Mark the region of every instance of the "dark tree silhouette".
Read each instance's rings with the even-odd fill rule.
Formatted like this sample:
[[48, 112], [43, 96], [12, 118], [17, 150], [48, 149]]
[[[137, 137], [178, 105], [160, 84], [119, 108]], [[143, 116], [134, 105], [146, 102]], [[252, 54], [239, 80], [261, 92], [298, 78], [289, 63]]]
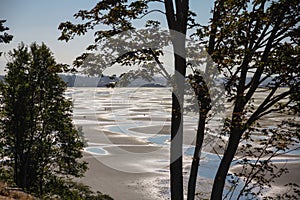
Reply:
[[[86, 49], [90, 51], [100, 48], [104, 52], [100, 57], [90, 53], [85, 53], [76, 59], [74, 64], [82, 67], [89, 66], [86, 72], [93, 75], [101, 75], [103, 67], [117, 63], [124, 65], [141, 65], [152, 62], [149, 66], [139, 70], [135, 73], [142, 76], [149, 72], [152, 76], [155, 71], [153, 66], [157, 65], [165, 77], [170, 79], [169, 75], [163, 70], [163, 64], [158, 59], [162, 54], [162, 48], [171, 44], [174, 50], [174, 63], [175, 73], [172, 97], [171, 148], [170, 176], [171, 180], [171, 198], [183, 200], [182, 155], [183, 119], [183, 96], [187, 64], [187, 58], [191, 61], [187, 51], [186, 36], [188, 28], [198, 29], [195, 35], [201, 42], [193, 48], [200, 50], [200, 45], [205, 45], [208, 53], [217, 65], [217, 69], [222, 73], [226, 81], [225, 86], [228, 99], [234, 106], [230, 119], [226, 119], [224, 132], [229, 134], [229, 140], [215, 179], [211, 196], [213, 200], [222, 199], [225, 182], [228, 171], [241, 140], [252, 127], [263, 117], [271, 113], [280, 112], [291, 107], [297, 100], [297, 91], [299, 91], [299, 32], [299, 3], [295, 0], [290, 1], [286, 0], [270, 1], [264, 0], [242, 1], [236, 2], [228, 0], [216, 0], [213, 10], [213, 16], [208, 26], [201, 26], [192, 18], [196, 15], [189, 10], [189, 0], [173, 0], [111, 1], [100, 1], [92, 10], [80, 10], [74, 17], [84, 21], [80, 24], [74, 24], [70, 22], [61, 23], [59, 27], [61, 31], [60, 40], [68, 41], [78, 35], [82, 35], [95, 29], [95, 42]], [[193, 88], [198, 99], [199, 107], [205, 109], [199, 111], [199, 122], [196, 147], [188, 191], [188, 198], [193, 200], [195, 191], [195, 183], [203, 138], [206, 116], [210, 109], [207, 102], [205, 86], [195, 73], [191, 78], [195, 84]], [[152, 20], [146, 21], [146, 28], [138, 32], [133, 23], [154, 12], [164, 13], [170, 32], [166, 33], [159, 29], [159, 22]], [[262, 83], [269, 79], [273, 80], [266, 85], [267, 95], [257, 108], [253, 108], [254, 95], [258, 92]], [[162, 4], [166, 10], [148, 10], [150, 3]], [[157, 48], [147, 47], [147, 42], [155, 44]], [[98, 30], [98, 25], [106, 25], [105, 29]], [[291, 100], [284, 103], [279, 102], [286, 98]], [[284, 86], [288, 89], [283, 92], [279, 89]], [[191, 53], [196, 57], [197, 51]], [[117, 41], [114, 37], [122, 38]], [[131, 49], [126, 47], [131, 45]]]
[[[4, 26], [4, 23], [7, 21], [5, 20], [0, 20], [0, 33], [4, 32], [3, 33], [3, 34], [0, 35], [0, 43], [9, 43], [13, 38], [14, 37], [6, 32], [5, 31], [9, 30], [9, 28]], [[0, 56], [1, 56], [3, 52], [0, 52]]]
[[[168, 23], [172, 45], [174, 49], [174, 53], [175, 83], [173, 88], [172, 99], [171, 141], [171, 157], [170, 164], [171, 186], [171, 199], [183, 199], [183, 186], [182, 163], [183, 119], [183, 95], [186, 72], [186, 65], [185, 48], [186, 34], [188, 25], [189, 7], [189, 1], [187, 0], [174, 2], [170, 0], [160, 1], [154, 0], [130, 1], [121, 1], [100, 1], [92, 10], [82, 10], [73, 16], [86, 20], [86, 23], [80, 24], [74, 24], [67, 22], [60, 24], [59, 29], [63, 31], [59, 39], [68, 41], [76, 35], [81, 35], [101, 24], [107, 25], [110, 29], [106, 30], [100, 30], [95, 32], [95, 44], [88, 47], [89, 50], [96, 49], [99, 43], [103, 42], [106, 38], [110, 38], [123, 32], [134, 30], [133, 21], [137, 20], [153, 12], [160, 12], [165, 14]], [[117, 58], [112, 59], [108, 55], [101, 60], [109, 59], [111, 63], [116, 62], [126, 64], [136, 60], [154, 60], [160, 67], [161, 65], [157, 57], [162, 54], [161, 49], [155, 50], [150, 48], [145, 50], [137, 49], [132, 50], [129, 52], [123, 52], [124, 54]], [[153, 2], [164, 4], [165, 9], [165, 13], [159, 10], [154, 10], [148, 11], [148, 4]], [[82, 65], [90, 54], [84, 54], [76, 64]], [[147, 26], [157, 27], [158, 23], [149, 19]], [[120, 44], [116, 47], [123, 47]], [[135, 37], [132, 33], [131, 38]], [[158, 40], [163, 42], [166, 40]]]
[[[230, 99], [234, 106], [231, 117], [228, 121], [228, 128], [229, 140], [214, 181], [213, 189], [211, 195], [211, 199], [217, 200], [222, 198], [226, 177], [232, 161], [237, 151], [241, 140], [245, 134], [258, 120], [271, 113], [280, 112], [288, 108], [295, 103], [295, 92], [299, 90], [300, 71], [299, 64], [299, 25], [300, 17], [299, 13], [300, 5], [297, 0], [261, 1], [241, 1], [237, 2], [222, 0], [216, 0], [213, 12], [213, 17], [208, 27], [201, 30], [208, 30], [208, 35], [209, 39], [207, 44], [208, 52], [216, 63], [226, 78], [226, 82], [225, 86]], [[259, 90], [260, 86], [266, 80], [271, 80], [267, 85], [267, 94], [258, 107], [254, 108], [249, 106], [251, 102], [255, 101], [254, 96]], [[290, 99], [286, 102], [279, 102], [284, 99]], [[280, 87], [287, 87], [283, 92]]]
[[29, 48], [22, 44], [16, 49], [10, 52], [11, 60], [7, 65], [7, 72], [4, 83], [1, 84], [2, 100], [1, 139], [4, 149], [4, 156], [11, 158], [11, 162], [7, 162], [7, 166], [12, 167], [14, 180], [15, 184], [26, 191], [33, 192], [38, 195], [42, 195], [50, 191], [57, 181], [67, 179], [70, 177], [81, 177], [87, 168], [86, 163], [78, 160], [82, 157], [82, 152], [83, 144], [78, 133], [72, 123], [72, 119], [71, 115], [72, 109], [71, 101], [64, 97], [64, 93], [66, 89], [66, 85], [57, 74], [62, 71], [62, 66], [57, 64], [52, 54], [46, 44], [38, 45], [34, 42]]

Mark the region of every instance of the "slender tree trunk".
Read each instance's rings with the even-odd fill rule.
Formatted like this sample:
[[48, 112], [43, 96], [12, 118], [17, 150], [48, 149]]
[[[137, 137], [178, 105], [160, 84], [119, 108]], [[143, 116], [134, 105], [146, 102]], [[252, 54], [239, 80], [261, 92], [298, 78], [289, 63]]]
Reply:
[[230, 134], [228, 143], [227, 147], [223, 156], [215, 177], [211, 194], [211, 200], [222, 200], [222, 196], [224, 188], [227, 175], [232, 161], [234, 157], [238, 147], [241, 137], [243, 133], [243, 124], [242, 117], [244, 109], [246, 103], [244, 94], [247, 74], [247, 67], [251, 59], [247, 57], [243, 62], [241, 66], [241, 73], [239, 83], [237, 87], [237, 94], [232, 115], [230, 127]]
[[18, 159], [18, 155], [16, 150], [17, 146], [16, 146], [14, 150], [15, 151], [14, 154], [14, 181], [16, 184], [16, 185], [20, 187], [21, 183], [20, 184], [20, 179], [19, 175], [20, 173], [18, 172], [19, 170], [18, 164], [19, 165]]
[[27, 182], [27, 167], [25, 163], [26, 161], [26, 155], [23, 155], [22, 162], [21, 161], [21, 166], [20, 166], [22, 170], [21, 169], [22, 183], [24, 188], [29, 189], [30, 187], [28, 183]]
[[183, 102], [184, 94], [183, 94], [185, 82], [186, 64], [185, 58], [184, 58], [179, 55], [175, 54], [175, 67], [176, 71], [175, 76], [175, 81], [172, 96], [172, 109], [171, 132], [171, 149], [170, 162], [171, 196], [171, 200], [183, 200], [183, 184], [182, 161], [182, 154], [183, 132]]
[[172, 100], [171, 136], [170, 159], [170, 180], [171, 200], [183, 200], [183, 184], [182, 161], [182, 154], [183, 132], [183, 108], [184, 90], [186, 70], [186, 48], [185, 50], [186, 39], [187, 23], [189, 7], [189, 0], [176, 0], [175, 2], [172, 0], [164, 0], [165, 7], [167, 20], [172, 42], [174, 54], [175, 82], [173, 87]]
[[229, 142], [225, 152], [218, 169], [214, 182], [211, 194], [211, 199], [214, 200], [222, 200], [222, 196], [228, 171], [229, 171], [230, 166], [236, 152], [242, 135], [240, 130], [239, 127], [234, 127], [230, 133]]
[[193, 158], [192, 163], [189, 180], [188, 185], [188, 200], [194, 200], [195, 196], [196, 183], [197, 179], [199, 165], [200, 159], [200, 152], [202, 148], [204, 137], [205, 126], [206, 114], [202, 113], [203, 114], [199, 113], [198, 127], [197, 134], [195, 149]]

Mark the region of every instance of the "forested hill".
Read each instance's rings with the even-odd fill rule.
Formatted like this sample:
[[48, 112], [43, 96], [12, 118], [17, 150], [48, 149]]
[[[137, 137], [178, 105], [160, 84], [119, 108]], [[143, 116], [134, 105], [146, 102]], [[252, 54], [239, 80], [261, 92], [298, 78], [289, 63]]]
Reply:
[[[114, 87], [116, 83], [118, 83], [122, 78], [115, 76], [116, 75], [111, 76], [91, 77], [79, 75], [72, 75], [60, 74], [60, 76], [64, 82], [66, 82], [68, 87]], [[130, 81], [130, 83], [126, 86], [133, 87], [166, 87], [167, 85], [167, 81], [161, 77], [154, 77], [154, 81], [148, 81], [140, 78]], [[260, 87], [266, 87], [268, 83], [272, 82], [272, 78], [269, 78], [265, 80], [260, 84]], [[226, 82], [225, 79], [221, 78], [219, 82]], [[4, 75], [0, 75], [0, 80], [4, 79]], [[250, 77], [246, 80], [247, 84], [251, 79]]]
[[[114, 75], [110, 76], [106, 76], [104, 75], [100, 77], [91, 77], [79, 75], [72, 75], [60, 74], [59, 76], [61, 77], [64, 82], [66, 82], [68, 87], [114, 87], [116, 83], [118, 83], [122, 78], [118, 77]], [[128, 85], [126, 86], [133, 87], [164, 87], [167, 85], [167, 81], [161, 77], [154, 77], [154, 80], [152, 81], [145, 80], [140, 78], [133, 80], [129, 81]], [[0, 81], [4, 80], [4, 76], [0, 74]]]
[[[70, 75], [60, 74], [59, 76], [61, 77], [64, 82], [66, 82], [68, 87], [108, 87], [113, 84], [117, 82], [118, 82], [119, 78], [114, 76], [103, 76], [99, 78], [97, 77], [91, 77], [76, 75]], [[4, 75], [0, 75], [0, 80], [3, 81], [4, 79]]]

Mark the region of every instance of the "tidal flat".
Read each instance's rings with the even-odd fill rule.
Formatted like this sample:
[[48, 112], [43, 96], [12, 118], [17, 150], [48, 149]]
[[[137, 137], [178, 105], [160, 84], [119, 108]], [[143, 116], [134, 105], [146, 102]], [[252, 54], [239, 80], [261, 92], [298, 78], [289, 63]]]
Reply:
[[[79, 87], [75, 88], [68, 88], [66, 95], [73, 100], [73, 119], [76, 127], [82, 127], [87, 145], [84, 150], [84, 158], [90, 165], [85, 177], [79, 180], [92, 187], [93, 190], [98, 190], [111, 196], [116, 199], [135, 199], [148, 200], [169, 198], [169, 160], [171, 101], [171, 88], [148, 88], [144, 87], [134, 88], [94, 88]], [[206, 141], [201, 156], [197, 192], [202, 193], [202, 198], [208, 196], [222, 153], [222, 148], [216, 148], [226, 144], [228, 136], [219, 134], [224, 118], [230, 114], [231, 107], [228, 103], [224, 103], [224, 109], [216, 113], [208, 125], [210, 129], [207, 133]], [[184, 181], [187, 182], [194, 148], [198, 119], [197, 114], [193, 112], [184, 112], [184, 144], [183, 148], [184, 162]], [[267, 190], [268, 194], [280, 192], [287, 181], [292, 180], [300, 185], [298, 175], [300, 159], [298, 152], [285, 156], [280, 157], [274, 162], [280, 165], [286, 165], [291, 172], [276, 181], [272, 190]], [[274, 125], [287, 117], [279, 114], [275, 114], [263, 119], [261, 125], [267, 127]], [[266, 94], [262, 92], [255, 95], [257, 104]], [[231, 172], [237, 172], [241, 166], [233, 164]], [[256, 138], [265, 137], [257, 133]]]

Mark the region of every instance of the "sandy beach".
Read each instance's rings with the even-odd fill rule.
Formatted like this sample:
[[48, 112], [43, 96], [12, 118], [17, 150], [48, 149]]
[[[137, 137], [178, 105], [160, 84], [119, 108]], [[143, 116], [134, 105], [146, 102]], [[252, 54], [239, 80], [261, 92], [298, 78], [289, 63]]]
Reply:
[[[88, 145], [84, 151], [84, 160], [89, 163], [89, 168], [84, 177], [77, 181], [87, 184], [95, 191], [100, 191], [111, 196], [115, 199], [130, 200], [136, 199], [143, 200], [169, 199], [169, 173], [170, 111], [171, 99], [167, 98], [169, 90], [165, 88], [158, 89], [154, 88], [128, 88], [124, 89], [88, 88], [73, 88], [66, 94], [73, 98], [74, 106], [74, 111], [73, 118], [76, 126], [83, 128], [84, 135]], [[198, 180], [198, 186], [196, 192], [201, 193], [196, 199], [208, 198], [211, 190], [212, 182], [221, 158], [215, 152], [222, 152], [222, 148], [213, 149], [209, 145], [204, 148], [206, 150], [201, 155], [201, 159]], [[184, 178], [186, 188], [192, 156], [197, 124], [197, 117], [185, 116], [184, 135]], [[268, 195], [284, 191], [283, 186], [288, 182], [294, 182], [300, 185], [299, 174], [300, 167], [298, 155], [295, 158], [297, 162], [288, 162], [286, 165], [290, 172], [277, 180], [273, 185], [272, 190], [268, 190]], [[210, 134], [206, 141], [212, 140], [212, 144], [223, 144], [221, 139]], [[231, 172], [237, 172], [241, 168], [236, 165], [231, 170]], [[289, 159], [293, 158], [295, 156], [290, 156]]]
[[86, 174], [84, 178], [79, 181], [86, 184], [90, 186], [95, 191], [101, 191], [102, 193], [110, 195], [113, 199], [139, 199], [148, 200], [163, 199], [154, 189], [152, 184], [155, 184], [155, 179], [161, 176], [161, 175], [154, 173], [128, 173], [113, 169], [103, 164], [93, 156], [89, 155], [85, 155], [85, 159], [89, 164], [89, 169]]
[[[104, 132], [100, 133], [87, 128], [83, 131], [91, 133], [91, 138], [88, 137], [87, 140], [92, 141], [84, 154], [84, 160], [88, 162], [89, 166], [89, 170], [86, 172], [85, 177], [79, 180], [79, 181], [88, 185], [95, 191], [100, 191], [103, 193], [108, 194], [115, 199], [137, 199], [148, 200], [163, 199], [165, 198], [161, 193], [163, 189], [157, 185], [162, 181], [168, 179], [168, 167], [166, 166], [166, 162], [159, 163], [159, 159], [163, 159], [168, 153], [167, 149], [164, 155], [161, 155], [160, 147], [152, 146], [145, 142], [139, 141], [129, 136], [121, 136], [115, 133], [109, 132]], [[102, 154], [89, 152], [89, 148], [98, 147], [100, 143], [102, 144], [101, 148], [106, 152]], [[98, 133], [96, 138], [93, 138], [94, 133]], [[103, 143], [109, 143], [109, 146]]]
[[[286, 192], [288, 188], [288, 187], [285, 186], [290, 183], [294, 183], [298, 185], [300, 185], [300, 173], [299, 175], [300, 167], [299, 162], [283, 162], [279, 163], [276, 163], [277, 169], [283, 168], [287, 168], [288, 172], [289, 173], [284, 174], [280, 177], [276, 178], [272, 184], [271, 182], [272, 187], [265, 192], [264, 195], [265, 196], [276, 196], [276, 194], [282, 194]], [[230, 169], [230, 172], [235, 173], [239, 173], [242, 169], [242, 167], [238, 165], [235, 166]], [[300, 158], [297, 156], [293, 158], [295, 159]], [[271, 176], [267, 175], [266, 178], [268, 178]], [[288, 193], [291, 194], [291, 192]]]

